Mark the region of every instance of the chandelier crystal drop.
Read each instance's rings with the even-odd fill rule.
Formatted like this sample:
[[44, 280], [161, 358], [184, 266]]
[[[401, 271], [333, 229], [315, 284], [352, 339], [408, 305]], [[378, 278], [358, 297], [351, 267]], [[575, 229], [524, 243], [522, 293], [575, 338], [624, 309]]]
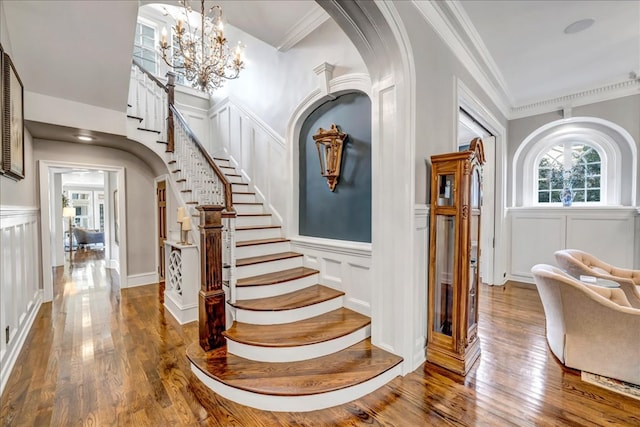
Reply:
[[[200, 20], [199, 25], [193, 24], [189, 18], [193, 13], [189, 0], [178, 0], [183, 9], [181, 18], [174, 18], [176, 24], [172, 27], [173, 39], [173, 45], [167, 41], [167, 30], [163, 28], [160, 44], [160, 48], [164, 62], [176, 73], [184, 76], [186, 80], [192, 82], [193, 87], [211, 94], [217, 89], [223, 86], [225, 81], [238, 78], [240, 72], [244, 67], [244, 46], [239, 42], [235, 49], [230, 49], [224, 34], [223, 12], [220, 6], [214, 5], [205, 11], [205, 1], [201, 0]], [[165, 7], [165, 15], [169, 15]]]

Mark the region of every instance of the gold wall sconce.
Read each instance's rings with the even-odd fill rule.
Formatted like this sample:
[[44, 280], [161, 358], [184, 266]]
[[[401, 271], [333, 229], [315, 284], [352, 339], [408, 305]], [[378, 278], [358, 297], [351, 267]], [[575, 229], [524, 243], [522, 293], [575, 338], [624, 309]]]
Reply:
[[327, 178], [329, 189], [333, 192], [337, 183], [340, 173], [343, 145], [348, 135], [341, 132], [335, 124], [332, 124], [330, 129], [326, 130], [322, 128], [319, 129], [317, 134], [313, 136], [318, 152], [321, 175]]

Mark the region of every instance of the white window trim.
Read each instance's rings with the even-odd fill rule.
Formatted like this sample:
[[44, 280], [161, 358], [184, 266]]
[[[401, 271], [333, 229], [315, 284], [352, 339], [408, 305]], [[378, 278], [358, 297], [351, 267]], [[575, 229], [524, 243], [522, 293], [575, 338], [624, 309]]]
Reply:
[[558, 204], [544, 203], [537, 203], [535, 191], [537, 184], [534, 180], [534, 172], [537, 168], [536, 160], [539, 160], [540, 153], [545, 152], [553, 145], [566, 138], [585, 142], [599, 148], [602, 161], [601, 179], [606, 179], [607, 184], [602, 188], [604, 192], [601, 197], [602, 203], [579, 203], [582, 207], [610, 205], [619, 207], [622, 199], [620, 177], [615, 174], [621, 170], [622, 158], [620, 144], [626, 143], [632, 154], [631, 163], [631, 205], [635, 205], [636, 201], [637, 161], [637, 149], [634, 139], [625, 129], [614, 123], [603, 119], [592, 117], [574, 117], [560, 120], [549, 123], [535, 130], [523, 141], [514, 154], [512, 166], [512, 199], [515, 207], [518, 191], [522, 192], [522, 206], [552, 206]]
[[[138, 16], [136, 23], [137, 24], [139, 23], [151, 28], [154, 30], [154, 48], [156, 69], [155, 75], [159, 74], [160, 68], [160, 57], [158, 53], [159, 39], [159, 28], [158, 23], [141, 16]], [[135, 46], [139, 35], [136, 30], [134, 45]]]

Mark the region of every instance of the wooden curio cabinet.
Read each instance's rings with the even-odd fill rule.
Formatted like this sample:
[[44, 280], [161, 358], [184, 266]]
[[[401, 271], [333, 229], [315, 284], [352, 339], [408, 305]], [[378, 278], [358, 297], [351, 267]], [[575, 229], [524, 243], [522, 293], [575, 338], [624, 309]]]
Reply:
[[467, 151], [432, 156], [429, 267], [429, 291], [427, 360], [459, 374], [465, 376], [480, 354], [480, 345], [478, 337], [478, 298], [482, 188], [482, 166], [484, 162], [484, 152], [481, 139], [475, 137]]

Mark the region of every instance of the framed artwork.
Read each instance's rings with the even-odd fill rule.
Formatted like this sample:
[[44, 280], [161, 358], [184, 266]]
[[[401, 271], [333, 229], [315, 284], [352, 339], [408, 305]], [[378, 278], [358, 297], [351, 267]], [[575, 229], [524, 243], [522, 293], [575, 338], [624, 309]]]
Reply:
[[2, 75], [2, 114], [3, 118], [2, 127], [2, 173], [11, 178], [17, 180], [23, 179], [25, 175], [24, 142], [24, 118], [23, 95], [23, 85], [12, 61], [8, 55], [3, 52]]
[[4, 172], [4, 150], [2, 144], [5, 126], [4, 125], [5, 120], [4, 107], [4, 100], [5, 96], [4, 85], [4, 49], [0, 43], [0, 174]]

